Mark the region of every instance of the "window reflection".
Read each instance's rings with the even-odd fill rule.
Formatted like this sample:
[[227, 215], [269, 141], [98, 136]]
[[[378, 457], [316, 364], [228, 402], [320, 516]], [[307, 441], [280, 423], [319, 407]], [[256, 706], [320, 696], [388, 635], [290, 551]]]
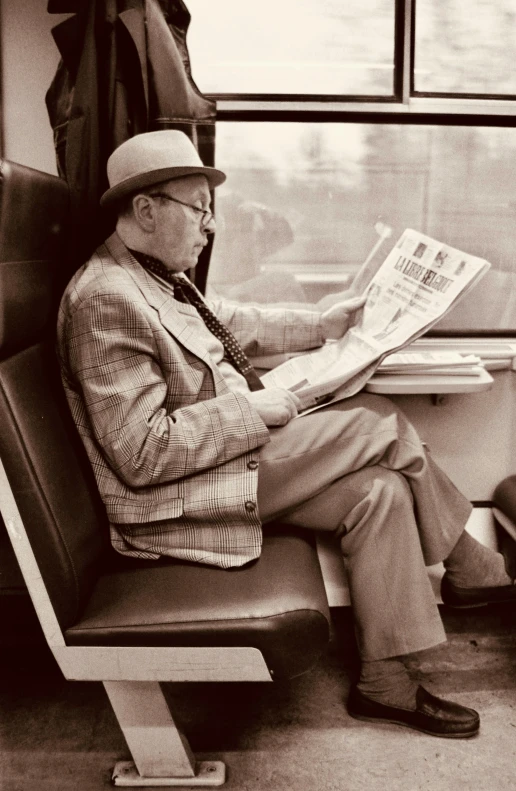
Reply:
[[[372, 265], [378, 265], [406, 226], [414, 228], [465, 251], [487, 259], [493, 266], [479, 288], [466, 297], [439, 326], [446, 329], [478, 331], [516, 328], [516, 262], [513, 233], [516, 193], [511, 174], [516, 150], [516, 129], [358, 124], [221, 123], [217, 129], [217, 165], [228, 173], [228, 182], [217, 190], [217, 231], [210, 271], [209, 291], [248, 301], [288, 301], [317, 303], [327, 295], [348, 288], [368, 255], [377, 246]], [[392, 229], [392, 238], [380, 239], [382, 227]]]

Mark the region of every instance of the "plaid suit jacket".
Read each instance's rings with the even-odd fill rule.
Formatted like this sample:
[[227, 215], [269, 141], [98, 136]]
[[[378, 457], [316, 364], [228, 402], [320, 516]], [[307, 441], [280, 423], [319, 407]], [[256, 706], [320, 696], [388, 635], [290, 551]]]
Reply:
[[[231, 392], [218, 369], [185, 320], [186, 307], [165, 293], [129, 252], [115, 232], [70, 281], [61, 301], [58, 323], [58, 346], [63, 382], [71, 412], [88, 453], [111, 526], [112, 543], [118, 551], [151, 559], [164, 555], [226, 567], [237, 566], [257, 557], [261, 549], [261, 527], [256, 501], [260, 447], [270, 440], [268, 429], [244, 395]], [[233, 332], [249, 356], [312, 348], [322, 343], [319, 315], [311, 311], [274, 310], [213, 301], [208, 304]]]

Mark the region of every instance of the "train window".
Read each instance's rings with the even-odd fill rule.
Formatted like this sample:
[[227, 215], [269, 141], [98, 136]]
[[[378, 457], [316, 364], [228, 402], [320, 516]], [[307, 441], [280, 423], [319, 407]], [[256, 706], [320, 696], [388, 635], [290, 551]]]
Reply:
[[209, 272], [208, 291], [243, 300], [322, 303], [328, 295], [347, 289], [366, 258], [378, 265], [404, 227], [412, 227], [487, 260], [493, 265], [481, 284], [438, 325], [440, 331], [463, 334], [516, 332], [516, 264], [513, 232], [516, 192], [510, 178], [516, 153], [516, 78], [512, 65], [516, 51], [512, 33], [516, 23], [514, 0], [451, 0], [447, 4], [423, 0], [268, 0], [258, 4], [244, 4], [235, 0], [187, 0], [192, 19], [188, 38], [193, 72], [200, 89], [217, 100], [216, 162], [230, 177], [217, 194], [218, 228]]
[[489, 0], [469, 0], [465, 2], [437, 3], [433, 0], [417, 0], [415, 51], [415, 91], [422, 92], [505, 95], [516, 94], [516, 74], [514, 68], [516, 53], [516, 7], [511, 0], [504, 0], [494, 3]]
[[218, 226], [210, 270], [209, 285], [212, 292], [243, 299], [316, 302], [329, 293], [344, 290], [374, 247], [378, 264], [405, 227], [412, 227], [490, 261], [492, 267], [479, 289], [474, 290], [442, 323], [446, 328], [462, 331], [516, 330], [516, 271], [513, 230], [516, 211], [516, 194], [511, 173], [516, 153], [516, 129], [452, 126], [351, 123], [347, 124], [287, 123], [220, 123], [217, 132], [217, 163], [230, 177], [217, 193]]
[[188, 7], [192, 17], [188, 40], [189, 50], [196, 81], [202, 91], [208, 93], [347, 95], [367, 94], [388, 96], [393, 94], [394, 24], [394, 3], [389, 0], [308, 0], [263, 0], [258, 4], [232, 0], [218, 0], [209, 4], [204, 0], [188, 0]]

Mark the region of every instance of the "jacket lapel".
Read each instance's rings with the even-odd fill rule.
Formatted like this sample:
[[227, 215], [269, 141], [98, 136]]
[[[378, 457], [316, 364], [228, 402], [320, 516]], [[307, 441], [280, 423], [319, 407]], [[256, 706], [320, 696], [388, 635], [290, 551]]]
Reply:
[[116, 232], [106, 240], [105, 244], [110, 254], [115, 260], [131, 277], [146, 300], [157, 312], [164, 328], [183, 346], [209, 366], [217, 381], [219, 378], [217, 370], [204, 346], [198, 342], [195, 331], [186, 320], [185, 316], [191, 315], [192, 308], [176, 301], [166, 295], [155, 280], [139, 263], [131, 254], [125, 246]]

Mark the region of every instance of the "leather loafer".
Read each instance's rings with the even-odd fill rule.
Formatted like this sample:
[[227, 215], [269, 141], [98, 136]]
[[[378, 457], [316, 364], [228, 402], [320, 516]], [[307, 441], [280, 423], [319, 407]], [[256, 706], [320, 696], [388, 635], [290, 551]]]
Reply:
[[431, 735], [450, 738], [467, 738], [475, 735], [479, 732], [480, 721], [478, 713], [474, 710], [449, 701], [438, 698], [419, 685], [416, 694], [416, 707], [414, 711], [378, 703], [364, 696], [357, 687], [353, 686], [351, 690], [347, 705], [348, 712], [353, 718], [370, 722], [392, 723], [415, 729]]
[[445, 573], [442, 579], [441, 584], [441, 597], [444, 604], [451, 607], [463, 609], [484, 606], [491, 603], [499, 603], [512, 601], [516, 602], [516, 585], [512, 585], [489, 587], [474, 587], [468, 588], [455, 586]]

